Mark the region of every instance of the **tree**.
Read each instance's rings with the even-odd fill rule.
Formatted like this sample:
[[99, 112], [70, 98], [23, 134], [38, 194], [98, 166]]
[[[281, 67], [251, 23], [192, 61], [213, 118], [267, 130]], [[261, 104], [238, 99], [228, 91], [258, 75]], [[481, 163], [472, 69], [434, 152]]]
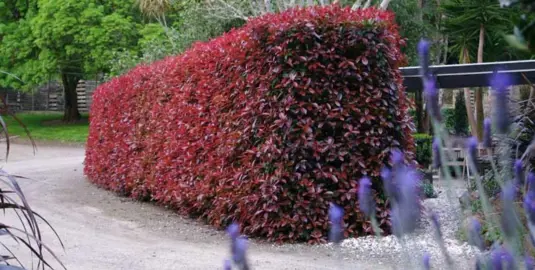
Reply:
[[6, 77], [0, 77], [0, 84], [7, 86], [27, 89], [46, 81], [51, 77], [60, 79], [63, 83], [65, 100], [64, 121], [75, 121], [80, 119], [77, 101], [76, 86], [79, 80], [91, 75], [107, 71], [107, 64], [113, 57], [114, 50], [125, 50], [137, 46], [139, 22], [141, 18], [135, 11], [133, 1], [125, 0], [100, 1], [94, 0], [53, 0], [25, 1], [14, 0], [3, 2], [13, 16], [2, 17], [0, 32], [0, 68], [8, 71], [22, 78], [23, 84]]
[[[470, 63], [471, 59], [477, 59], [478, 64], [484, 61], [503, 60], [498, 58], [503, 57], [503, 52], [498, 51], [503, 48], [503, 44], [501, 36], [508, 28], [512, 27], [511, 19], [513, 14], [513, 10], [501, 9], [497, 0], [448, 0], [441, 7], [446, 19], [444, 23], [444, 31], [448, 36], [452, 44], [451, 51], [458, 55], [460, 63]], [[469, 90], [465, 89], [465, 96], [469, 121], [473, 135], [478, 137], [481, 141], [483, 134], [482, 130], [484, 117], [483, 108], [483, 89], [480, 88], [475, 91], [475, 109], [476, 115], [475, 120], [472, 113], [470, 101]]]

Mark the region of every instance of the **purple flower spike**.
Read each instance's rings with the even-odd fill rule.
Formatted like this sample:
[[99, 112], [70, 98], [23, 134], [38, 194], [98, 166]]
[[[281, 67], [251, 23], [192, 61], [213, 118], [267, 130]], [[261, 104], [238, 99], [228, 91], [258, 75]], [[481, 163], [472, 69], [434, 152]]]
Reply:
[[509, 130], [510, 120], [508, 104], [508, 92], [507, 87], [511, 86], [511, 80], [510, 76], [504, 73], [495, 73], [491, 81], [491, 86], [494, 91], [494, 119], [496, 127], [498, 133], [502, 134], [506, 134]]
[[247, 238], [243, 237], [238, 237], [236, 240], [236, 246], [235, 250], [233, 254], [233, 261], [238, 265], [242, 265], [242, 266], [247, 264], [246, 257], [246, 253], [248, 246], [248, 242]]
[[392, 208], [392, 221], [394, 229], [394, 233], [398, 236], [408, 233], [412, 233], [416, 228], [420, 219], [419, 188], [419, 183], [420, 179], [418, 173], [411, 168], [404, 167], [396, 174], [396, 182], [398, 185], [398, 197], [396, 202]]
[[432, 76], [428, 76], [428, 77], [424, 79], [423, 84], [424, 82], [424, 96], [427, 103], [427, 107], [430, 115], [437, 121], [441, 121], [442, 120], [439, 103], [439, 92], [436, 86], [436, 82], [434, 77]]
[[239, 236], [240, 230], [239, 225], [237, 223], [233, 223], [227, 228], [227, 232], [229, 236], [232, 240], [234, 240]]
[[515, 179], [517, 184], [520, 185], [523, 183], [524, 179], [524, 173], [523, 164], [522, 160], [516, 160], [514, 164]]
[[535, 270], [535, 260], [530, 256], [526, 256], [525, 259], [525, 264], [526, 270]]
[[432, 147], [433, 161], [433, 168], [437, 169], [441, 167], [440, 148], [440, 144], [441, 146], [440, 140], [437, 138], [436, 137], [433, 141]]
[[492, 146], [491, 120], [488, 118], [487, 117], [484, 121], [484, 125], [483, 132], [484, 130], [483, 142], [483, 146], [486, 148], [491, 148]]
[[511, 253], [506, 249], [502, 247], [495, 247], [491, 253], [491, 262], [492, 268], [490, 269], [499, 270], [514, 270], [518, 268], [516, 268], [514, 259]]
[[530, 172], [531, 173], [528, 173], [527, 181], [528, 183], [528, 192], [530, 192], [535, 193], [535, 174]]
[[224, 262], [224, 264], [223, 269], [226, 270], [231, 270], [232, 268], [231, 261], [227, 259]]
[[430, 268], [430, 257], [429, 253], [425, 252], [424, 256], [423, 257], [423, 265], [425, 270], [429, 270]]
[[470, 137], [466, 142], [466, 147], [469, 160], [472, 164], [476, 165], [477, 163], [477, 150], [478, 142], [476, 138], [474, 137]]
[[392, 175], [392, 171], [386, 167], [381, 168], [381, 175], [383, 182], [384, 188], [386, 195], [395, 200], [396, 196], [396, 187], [393, 181]]
[[329, 212], [329, 217], [331, 224], [331, 228], [329, 234], [329, 241], [333, 242], [333, 243], [337, 244], [341, 242], [343, 238], [342, 221], [343, 221], [344, 211], [341, 207], [331, 202]]
[[533, 190], [533, 183], [530, 183], [530, 186], [528, 191], [524, 198], [524, 209], [528, 218], [528, 220], [530, 223], [535, 225], [535, 193]]
[[391, 159], [394, 166], [395, 164], [395, 166], [403, 164], [404, 158], [404, 156], [402, 152], [398, 149], [393, 149], [391, 152]]
[[429, 72], [429, 54], [430, 44], [427, 40], [423, 39], [421, 39], [418, 44], [418, 50], [420, 66], [420, 75], [424, 78], [428, 76]]
[[360, 180], [359, 185], [358, 195], [359, 201], [359, 205], [362, 212], [368, 217], [370, 217], [374, 215], [375, 208], [375, 204], [372, 196], [372, 192], [371, 188], [372, 184], [369, 178], [368, 177], [364, 177]]
[[481, 250], [482, 251], [485, 249], [484, 244], [481, 233], [482, 229], [480, 222], [475, 218], [473, 216], [470, 221], [470, 222], [468, 230], [468, 243], [471, 245], [475, 246]]

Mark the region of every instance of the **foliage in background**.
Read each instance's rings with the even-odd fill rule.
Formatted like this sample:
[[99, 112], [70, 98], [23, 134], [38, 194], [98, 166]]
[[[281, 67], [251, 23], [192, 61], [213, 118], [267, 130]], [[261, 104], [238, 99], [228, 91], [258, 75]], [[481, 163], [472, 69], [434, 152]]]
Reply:
[[455, 118], [454, 120], [455, 113], [454, 109], [450, 108], [443, 108], [442, 110], [441, 108], [441, 113], [444, 119], [444, 125], [446, 129], [449, 133], [453, 133], [454, 132]]
[[466, 109], [464, 93], [460, 91], [455, 95], [455, 106], [453, 112], [453, 133], [458, 136], [464, 136], [469, 134], [469, 130], [468, 117], [466, 113]]
[[418, 163], [422, 168], [427, 169], [431, 163], [432, 161], [432, 145], [433, 137], [427, 134], [420, 134], [416, 133], [418, 134], [414, 134], [414, 138], [416, 149], [416, 156], [415, 158]]
[[[357, 184], [355, 180], [365, 174], [374, 178], [374, 188], [381, 194], [381, 186], [377, 182], [380, 168], [387, 162], [390, 148], [406, 149], [407, 160], [413, 160], [414, 153], [407, 99], [404, 92], [399, 67], [405, 60], [400, 50], [401, 43], [392, 13], [368, 9], [353, 11], [334, 6], [302, 9], [267, 15], [250, 21], [245, 26], [206, 43], [198, 43], [181, 55], [136, 68], [127, 74], [102, 85], [95, 91], [86, 156], [85, 172], [95, 184], [133, 197], [147, 198], [176, 207], [181, 213], [201, 217], [217, 227], [225, 226], [234, 221], [240, 224], [246, 234], [278, 241], [324, 241], [328, 226], [326, 215], [330, 201], [346, 207], [347, 234], [352, 235], [370, 233], [370, 224], [362, 222], [363, 217], [355, 206]], [[377, 196], [380, 224], [388, 232], [390, 223], [384, 200]]]
[[501, 5], [509, 7], [510, 6], [518, 8], [521, 13], [514, 17], [513, 20], [515, 23], [515, 27], [509, 33], [505, 38], [508, 42], [511, 45], [515, 48], [532, 55], [535, 54], [535, 12], [535, 1], [531, 0], [500, 0]]
[[108, 71], [108, 62], [115, 57], [113, 52], [117, 50], [128, 50], [137, 44], [140, 15], [135, 11], [132, 0], [95, 1], [91, 0], [15, 0], [1, 2], [0, 15], [0, 68], [8, 71], [21, 78], [22, 82], [15, 80], [11, 77], [0, 74], [0, 85], [20, 89], [28, 89], [53, 79], [61, 80], [65, 89], [65, 121], [78, 120], [80, 116], [77, 105], [76, 90], [76, 85], [79, 79], [86, 78], [94, 79], [97, 73]]

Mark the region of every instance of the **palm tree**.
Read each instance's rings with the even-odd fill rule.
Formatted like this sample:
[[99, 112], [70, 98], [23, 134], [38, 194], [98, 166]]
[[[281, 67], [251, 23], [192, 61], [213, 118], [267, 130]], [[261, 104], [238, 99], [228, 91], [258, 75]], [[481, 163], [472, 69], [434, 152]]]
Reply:
[[[448, 0], [443, 3], [441, 8], [445, 16], [444, 26], [444, 30], [447, 34], [453, 46], [450, 47], [450, 51], [459, 56], [459, 63], [470, 63], [473, 58], [477, 59], [477, 63], [481, 63], [485, 60], [490, 61], [497, 60], [503, 55], [496, 50], [502, 47], [503, 42], [498, 42], [503, 32], [512, 27], [510, 18], [512, 17], [512, 10], [501, 8], [499, 2], [495, 0]], [[472, 134], [481, 139], [482, 135], [484, 114], [483, 109], [483, 89], [480, 88], [475, 91], [475, 107], [476, 117], [473, 115], [470, 102], [469, 90], [465, 89], [465, 97]]]

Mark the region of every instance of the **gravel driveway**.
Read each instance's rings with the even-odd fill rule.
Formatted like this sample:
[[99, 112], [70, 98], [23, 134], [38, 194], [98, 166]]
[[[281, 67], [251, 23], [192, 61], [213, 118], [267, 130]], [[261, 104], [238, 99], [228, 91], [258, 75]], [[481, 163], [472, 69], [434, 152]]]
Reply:
[[[91, 185], [83, 176], [84, 147], [40, 146], [35, 156], [31, 147], [23, 144], [13, 144], [9, 162], [3, 168], [10, 173], [25, 176], [32, 180], [21, 179], [20, 183], [32, 207], [52, 224], [58, 232], [65, 245], [64, 252], [49, 230], [45, 230], [45, 240], [56, 252], [69, 269], [221, 269], [223, 260], [228, 254], [228, 244], [225, 234], [193, 220], [183, 218], [166, 209], [147, 203], [141, 203], [120, 197]], [[392, 249], [395, 244], [374, 239], [373, 240], [345, 240], [341, 254], [334, 253], [330, 245], [313, 246], [303, 245], [276, 245], [254, 241], [250, 245], [249, 259], [255, 269], [371, 269], [375, 270], [392, 269], [409, 269], [401, 263], [397, 251]], [[13, 216], [8, 215], [2, 218], [15, 225], [17, 221]], [[22, 258], [28, 255], [19, 252]], [[424, 237], [422, 241], [432, 241]]]

